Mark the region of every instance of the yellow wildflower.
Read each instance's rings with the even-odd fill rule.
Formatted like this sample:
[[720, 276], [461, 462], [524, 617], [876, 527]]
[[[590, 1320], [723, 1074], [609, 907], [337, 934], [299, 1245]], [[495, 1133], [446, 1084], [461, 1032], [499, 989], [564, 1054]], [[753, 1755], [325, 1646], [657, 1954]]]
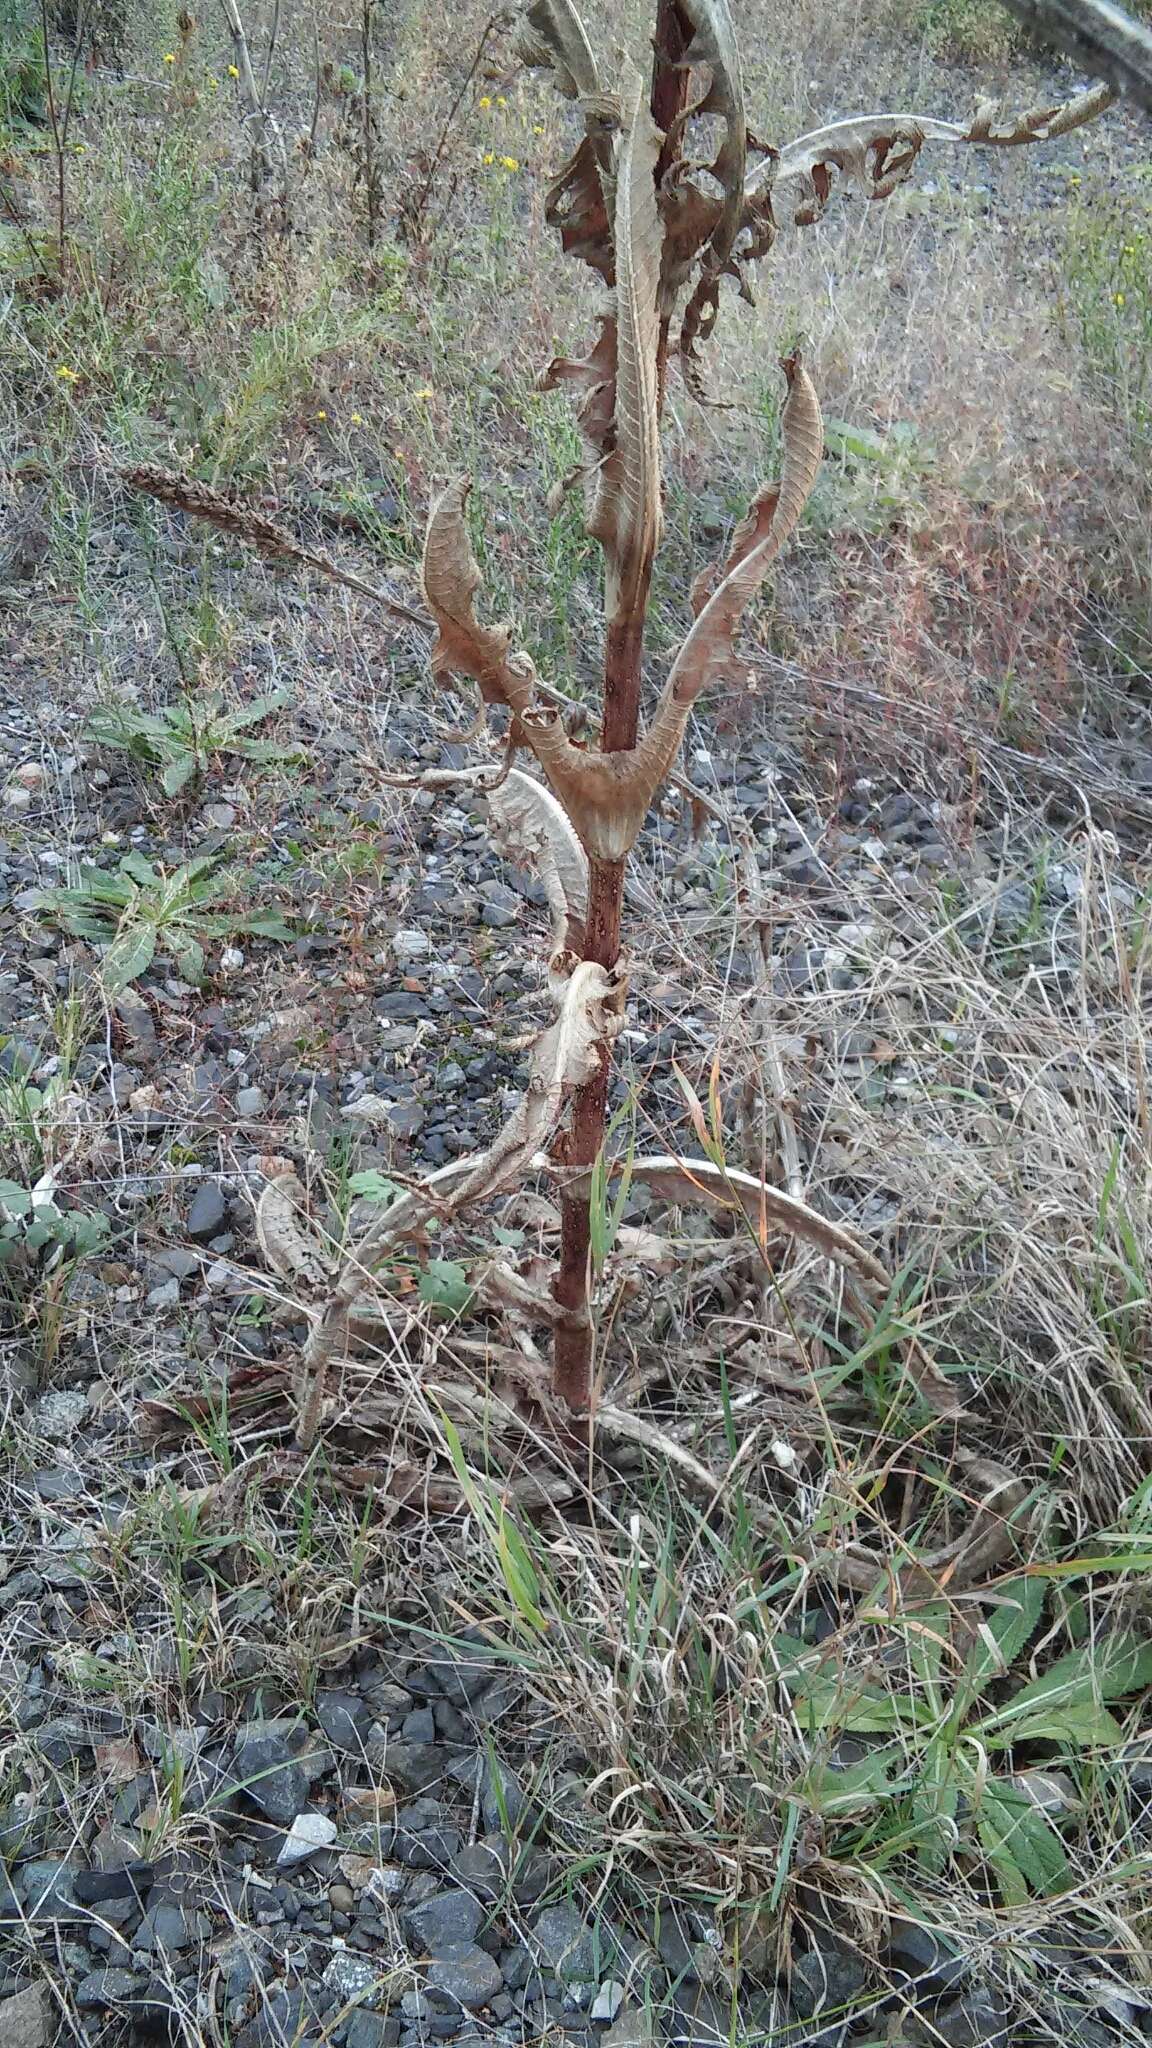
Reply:
[[424, 386], [413, 393], [415, 400], [429, 400], [433, 399], [435, 395], [433, 386]]
[[484, 95], [479, 98], [478, 104], [481, 109], [490, 109], [492, 102], [490, 95]]
[[503, 156], [499, 159], [503, 167], [510, 172], [517, 172], [521, 166], [518, 158], [511, 156]]
[[350, 414], [350, 423], [358, 427], [364, 423], [362, 417], [357, 411]]
[[484, 166], [490, 166], [494, 164], [495, 160], [494, 152], [488, 151], [483, 154], [481, 160]]
[[238, 67], [234, 64], [229, 64], [227, 68], [227, 75], [233, 79], [238, 79], [240, 75]]
[[69, 382], [79, 381], [79, 373], [68, 365], [62, 364], [57, 367], [56, 374], [57, 378]]
[[1118, 308], [1123, 308], [1126, 303], [1126, 296], [1124, 292], [1118, 291], [1113, 294], [1113, 302]]
[[170, 52], [166, 52], [163, 57], [163, 62], [167, 65], [174, 65], [176, 61], [175, 54]]
[[209, 75], [207, 82], [208, 86], [211, 91], [216, 91], [219, 86], [219, 78], [213, 75]]
[[534, 124], [533, 130], [533, 134], [537, 136], [542, 136], [545, 132], [544, 124]]
[[326, 421], [328, 416], [325, 409], [321, 408], [316, 411], [315, 416], [316, 420], [321, 422]]
[[502, 108], [507, 106], [507, 99], [503, 96], [497, 96], [497, 105]]

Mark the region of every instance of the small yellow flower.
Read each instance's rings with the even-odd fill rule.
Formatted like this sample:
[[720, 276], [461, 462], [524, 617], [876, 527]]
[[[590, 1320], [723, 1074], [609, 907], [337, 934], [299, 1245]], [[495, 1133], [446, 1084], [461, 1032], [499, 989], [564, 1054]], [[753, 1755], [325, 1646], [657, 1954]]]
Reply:
[[234, 64], [229, 64], [227, 68], [227, 75], [233, 79], [238, 79], [240, 75], [238, 67]]
[[490, 95], [484, 95], [479, 98], [478, 104], [481, 109], [490, 109], [492, 102]]
[[518, 158], [511, 156], [502, 156], [500, 159], [501, 165], [510, 172], [517, 172], [521, 166]]
[[1081, 177], [1079, 173], [1073, 172], [1070, 176], [1070, 184], [1074, 187], [1078, 187], [1081, 182]]
[[537, 136], [542, 136], [545, 132], [544, 124], [534, 124], [532, 133]]
[[57, 367], [56, 374], [58, 379], [69, 382], [79, 381], [79, 374], [68, 365], [62, 364]]
[[497, 96], [497, 105], [502, 108], [507, 106], [507, 99], [503, 96]]
[[363, 422], [362, 416], [357, 412], [353, 412], [350, 416], [350, 423], [356, 426], [361, 426]]
[[489, 151], [483, 154], [481, 160], [484, 166], [492, 166], [495, 162], [495, 156], [493, 152]]
[[167, 65], [174, 65], [176, 61], [175, 54], [170, 52], [164, 53], [163, 62]]
[[219, 83], [219, 78], [213, 75], [209, 75], [207, 82], [208, 86], [211, 91], [218, 91]]
[[435, 395], [433, 386], [426, 386], [415, 391], [413, 395], [416, 400], [429, 400], [433, 399]]
[[1123, 308], [1126, 303], [1126, 295], [1122, 292], [1118, 291], [1113, 294], [1113, 302], [1118, 308]]
[[328, 416], [325, 409], [321, 408], [316, 411], [315, 416], [316, 420], [321, 422], [326, 421]]

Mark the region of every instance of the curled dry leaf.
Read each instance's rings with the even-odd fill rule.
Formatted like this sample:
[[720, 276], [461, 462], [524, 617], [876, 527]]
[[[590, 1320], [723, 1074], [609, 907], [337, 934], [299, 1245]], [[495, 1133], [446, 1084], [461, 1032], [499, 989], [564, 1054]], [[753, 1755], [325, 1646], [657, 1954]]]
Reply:
[[331, 1263], [322, 1241], [310, 1225], [306, 1192], [291, 1167], [269, 1179], [256, 1204], [255, 1223], [257, 1239], [269, 1267], [289, 1285], [313, 1294], [323, 1291], [331, 1283]]
[[532, 776], [513, 768], [501, 786], [489, 794], [489, 810], [495, 825], [494, 842], [500, 852], [538, 875], [547, 896], [553, 923], [553, 951], [574, 945], [573, 924], [582, 928], [587, 913], [588, 873], [586, 857], [566, 813], [551, 792]]
[[506, 702], [511, 632], [507, 626], [483, 626], [476, 617], [473, 600], [482, 580], [469, 543], [465, 515], [472, 487], [470, 478], [453, 479], [433, 506], [427, 526], [422, 567], [423, 591], [438, 628], [431, 655], [433, 671], [439, 677], [464, 674], [477, 680], [484, 702]]
[[[693, 32], [680, 61], [686, 66], [706, 65], [709, 75], [706, 92], [686, 107], [682, 120], [685, 124], [698, 115], [716, 115], [723, 123], [720, 145], [713, 160], [705, 166], [678, 161], [669, 193], [660, 195], [667, 207], [668, 231], [665, 239], [661, 284], [662, 309], [666, 312], [697, 257], [701, 271], [682, 318], [679, 346], [689, 376], [698, 345], [710, 337], [718, 313], [720, 276], [736, 268], [731, 259], [742, 220], [748, 141], [741, 64], [727, 0], [683, 0]], [[718, 202], [697, 181], [701, 169], [720, 187]]]
[[521, 17], [517, 34], [517, 55], [526, 66], [550, 69], [558, 91], [569, 99], [584, 99], [600, 93], [600, 83], [595, 57], [582, 19], [570, 0], [534, 0]]
[[620, 150], [616, 184], [616, 364], [612, 447], [599, 464], [593, 481], [589, 532], [602, 543], [606, 565], [606, 613], [609, 623], [630, 619], [647, 588], [661, 524], [657, 357], [661, 230], [656, 204], [654, 174], [660, 139], [637, 80], [627, 131]]
[[793, 209], [796, 225], [807, 225], [820, 218], [831, 197], [835, 174], [859, 186], [870, 198], [886, 198], [908, 177], [925, 143], [1019, 146], [1055, 138], [1096, 119], [1117, 97], [1108, 85], [1098, 85], [1061, 105], [1036, 108], [1019, 115], [1006, 115], [997, 103], [982, 103], [968, 126], [910, 112], [878, 113], [853, 117], [810, 132], [787, 145], [775, 162], [764, 162], [747, 178], [744, 197], [744, 223], [763, 192], [797, 184], [802, 189]]
[[[706, 1160], [679, 1160], [672, 1156], [636, 1157], [632, 1163], [636, 1179], [664, 1198], [742, 1210], [758, 1233], [763, 1223], [808, 1242], [854, 1279], [867, 1299], [875, 1305], [886, 1301], [893, 1282], [882, 1262], [851, 1233], [807, 1205], [743, 1171], [723, 1167]], [[939, 1370], [916, 1339], [909, 1336], [902, 1347], [904, 1368], [926, 1404], [939, 1414], [959, 1417], [965, 1413], [952, 1384]]]

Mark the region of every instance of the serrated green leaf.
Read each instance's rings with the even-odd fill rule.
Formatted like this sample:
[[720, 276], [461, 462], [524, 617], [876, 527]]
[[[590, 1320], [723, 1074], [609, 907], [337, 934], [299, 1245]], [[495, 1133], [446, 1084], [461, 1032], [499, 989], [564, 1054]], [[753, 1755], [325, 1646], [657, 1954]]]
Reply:
[[375, 1169], [366, 1169], [349, 1176], [348, 1187], [351, 1193], [369, 1201], [384, 1205], [392, 1202], [399, 1191], [395, 1183]]
[[196, 774], [200, 764], [196, 752], [181, 750], [166, 762], [161, 775], [161, 785], [164, 793], [170, 797], [175, 797], [183, 791]]
[[1152, 1684], [1152, 1643], [1142, 1642], [1127, 1632], [1118, 1632], [1068, 1652], [1054, 1662], [1043, 1675], [1021, 1688], [982, 1722], [978, 1731], [988, 1739], [1004, 1730], [1010, 1734], [1022, 1721], [1063, 1707], [1118, 1702]]
[[1043, 1814], [1024, 1793], [1000, 1780], [985, 1783], [976, 1812], [977, 1833], [998, 1881], [1006, 1904], [1015, 1908], [1026, 1905], [1031, 1891], [1048, 1898], [1069, 1889], [1075, 1880], [1061, 1838]]
[[151, 890], [158, 886], [160, 878], [153, 866], [141, 853], [129, 852], [120, 861], [120, 873], [128, 877], [142, 889]]
[[453, 1313], [460, 1313], [470, 1302], [474, 1291], [469, 1282], [465, 1268], [456, 1261], [431, 1258], [421, 1276], [418, 1290], [420, 1299], [431, 1305]]
[[205, 953], [201, 942], [189, 932], [173, 929], [165, 935], [180, 976], [192, 986], [198, 987], [203, 980], [205, 971]]
[[997, 1604], [983, 1624], [965, 1663], [965, 1688], [971, 1696], [977, 1693], [992, 1679], [1008, 1671], [1036, 1632], [1042, 1615], [1046, 1594], [1044, 1580], [1021, 1575], [1001, 1587]]
[[100, 973], [110, 994], [118, 994], [147, 969], [154, 957], [156, 946], [156, 931], [154, 925], [139, 923], [130, 926], [114, 939], [103, 959]]
[[232, 712], [225, 714], [220, 721], [221, 734], [225, 739], [243, 731], [283, 708], [290, 700], [290, 693], [284, 689], [278, 689]]
[[1021, 1741], [1041, 1741], [1075, 1745], [1081, 1748], [1112, 1747], [1123, 1742], [1123, 1732], [1118, 1722], [1102, 1703], [1084, 1700], [1071, 1702], [1046, 1709], [1041, 1706], [1022, 1718], [1013, 1718], [1009, 1724], [999, 1730], [981, 1730], [988, 1749], [999, 1750]]
[[845, 1733], [893, 1733], [924, 1718], [913, 1699], [859, 1683], [851, 1674], [838, 1671], [821, 1653], [792, 1637], [777, 1635], [774, 1645], [779, 1665], [779, 1674], [791, 1693], [799, 1722], [815, 1729], [835, 1729]]

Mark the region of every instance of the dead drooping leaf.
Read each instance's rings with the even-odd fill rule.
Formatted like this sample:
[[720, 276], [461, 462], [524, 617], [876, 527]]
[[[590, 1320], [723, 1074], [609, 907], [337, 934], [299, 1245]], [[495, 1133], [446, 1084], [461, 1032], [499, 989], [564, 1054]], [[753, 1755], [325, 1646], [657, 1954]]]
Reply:
[[493, 839], [498, 851], [536, 873], [546, 892], [553, 923], [553, 951], [573, 945], [572, 924], [583, 927], [587, 912], [588, 880], [587, 860], [567, 815], [552, 793], [534, 777], [513, 768], [502, 785], [489, 796], [489, 810], [497, 829]]
[[[693, 362], [698, 344], [710, 337], [718, 311], [720, 278], [729, 268], [742, 217], [748, 143], [740, 58], [727, 0], [682, 0], [694, 30], [682, 60], [686, 65], [706, 64], [710, 74], [707, 92], [685, 110], [685, 122], [698, 115], [716, 115], [724, 122], [720, 146], [706, 171], [721, 187], [722, 198], [700, 245], [700, 276], [683, 314], [679, 346], [686, 367]], [[694, 165], [685, 173], [677, 165], [677, 184], [684, 195], [693, 190]], [[666, 243], [662, 288], [664, 296], [676, 287], [669, 271]], [[695, 218], [703, 226], [703, 211], [695, 207]], [[678, 265], [684, 263], [683, 247], [677, 254]]]
[[762, 489], [737, 533], [722, 579], [703, 607], [677, 655], [655, 715], [637, 753], [653, 791], [668, 772], [680, 743], [690, 709], [700, 692], [723, 672], [731, 658], [733, 637], [742, 614], [797, 524], [816, 480], [823, 451], [822, 419], [815, 388], [797, 353], [782, 362], [789, 388], [782, 413], [783, 467], [780, 483]]
[[616, 279], [616, 259], [609, 205], [609, 175], [601, 159], [604, 151], [599, 140], [586, 135], [546, 189], [544, 209], [546, 222], [559, 233], [563, 252], [582, 260], [611, 287]]
[[652, 120], [642, 88], [637, 86], [617, 168], [615, 231], [616, 261], [616, 353], [614, 445], [594, 474], [589, 531], [604, 547], [606, 570], [606, 616], [610, 624], [629, 620], [646, 589], [661, 528], [658, 380], [657, 376], [658, 310], [661, 234], [653, 180], [660, 139]]
[[516, 50], [521, 62], [530, 67], [551, 70], [558, 91], [568, 98], [583, 99], [599, 94], [600, 84], [595, 57], [582, 19], [570, 0], [534, 0], [521, 16], [517, 31]]
[[[701, 1160], [637, 1157], [633, 1162], [635, 1177], [659, 1197], [742, 1210], [759, 1235], [764, 1227], [783, 1230], [810, 1243], [855, 1280], [869, 1303], [876, 1307], [888, 1300], [893, 1282], [882, 1262], [851, 1233], [809, 1206], [745, 1172]], [[959, 1416], [965, 1413], [952, 1384], [928, 1356], [916, 1338], [909, 1335], [903, 1345], [903, 1366], [924, 1400], [936, 1413]]]
[[433, 506], [427, 526], [422, 567], [423, 590], [438, 629], [431, 655], [433, 671], [439, 677], [463, 673], [478, 682], [484, 702], [507, 702], [505, 682], [508, 666], [511, 632], [507, 626], [483, 627], [475, 616], [473, 600], [482, 580], [468, 541], [465, 513], [472, 487], [470, 478], [459, 478], [450, 483]]
[[1116, 99], [1116, 93], [1106, 85], [1098, 85], [1060, 105], [1036, 108], [1019, 115], [1006, 115], [996, 103], [982, 103], [968, 126], [913, 113], [880, 113], [853, 117], [811, 132], [788, 144], [775, 163], [761, 164], [745, 181], [744, 220], [766, 185], [777, 191], [787, 185], [800, 185], [794, 216], [798, 225], [807, 225], [821, 216], [831, 197], [834, 173], [860, 186], [870, 198], [884, 198], [906, 179], [924, 144], [936, 142], [996, 146], [1019, 146], [1055, 138], [1092, 121]]
[[423, 1224], [433, 1213], [446, 1220], [473, 1203], [489, 1198], [523, 1175], [550, 1141], [571, 1094], [594, 1076], [605, 1046], [613, 1042], [622, 1024], [626, 986], [624, 977], [589, 961], [573, 961], [560, 986], [560, 1015], [533, 1047], [525, 1094], [488, 1150], [476, 1160], [455, 1163], [393, 1202], [343, 1265], [321, 1314], [315, 1321], [301, 1361], [297, 1442], [305, 1450], [315, 1441], [331, 1359], [347, 1349], [351, 1307], [389, 1245]]
[[567, 384], [584, 393], [578, 404], [577, 420], [585, 450], [585, 459], [561, 484], [562, 493], [583, 478], [586, 486], [586, 516], [590, 527], [593, 514], [599, 467], [614, 447], [616, 397], [615, 392], [617, 337], [615, 314], [602, 315], [597, 342], [587, 359], [554, 358], [538, 378], [538, 388], [544, 392]]
[[331, 1282], [331, 1265], [323, 1244], [309, 1224], [307, 1195], [295, 1172], [286, 1171], [269, 1180], [256, 1203], [255, 1224], [257, 1239], [270, 1268], [293, 1288], [303, 1287], [309, 1293], [323, 1291]]
[[998, 146], [1020, 146], [1034, 142], [1054, 139], [1089, 123], [1116, 101], [1117, 93], [1109, 84], [1100, 83], [1061, 104], [1032, 109], [1018, 116], [1006, 116], [1000, 103], [990, 102], [981, 103], [963, 139], [970, 142]]

